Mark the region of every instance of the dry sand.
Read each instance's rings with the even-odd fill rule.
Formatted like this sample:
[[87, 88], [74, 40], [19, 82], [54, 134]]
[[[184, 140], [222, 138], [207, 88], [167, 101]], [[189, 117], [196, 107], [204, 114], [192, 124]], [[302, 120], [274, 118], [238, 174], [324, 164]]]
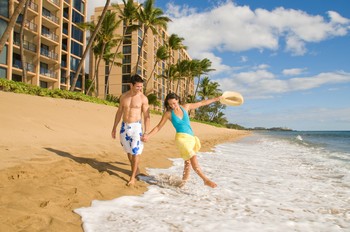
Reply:
[[[126, 183], [130, 174], [130, 166], [126, 156], [119, 143], [119, 139], [113, 140], [110, 134], [116, 110], [114, 107], [70, 100], [58, 99], [10, 93], [0, 91], [0, 231], [49, 231], [58, 232], [67, 231], [71, 232], [82, 231], [80, 216], [74, 213], [72, 209], [89, 206], [94, 199], [108, 200], [125, 195], [134, 195], [141, 194], [147, 190], [147, 184], [138, 181], [134, 187], [127, 187]], [[142, 172], [147, 173], [146, 168], [162, 168], [169, 167], [171, 163], [168, 158], [173, 157], [179, 157], [174, 142], [175, 131], [169, 121], [161, 131], [157, 134], [146, 144], [141, 159], [140, 167]], [[209, 150], [216, 144], [231, 140], [238, 139], [249, 134], [249, 132], [218, 128], [199, 123], [192, 123], [195, 134], [201, 139], [202, 145], [201, 151]], [[160, 115], [151, 115], [151, 124], [153, 128], [160, 120]]]

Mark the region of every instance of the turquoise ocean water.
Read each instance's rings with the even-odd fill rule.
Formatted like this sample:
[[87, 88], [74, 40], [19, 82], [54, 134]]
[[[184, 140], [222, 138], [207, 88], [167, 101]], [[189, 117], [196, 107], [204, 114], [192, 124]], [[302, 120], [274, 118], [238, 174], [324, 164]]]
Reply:
[[[203, 170], [219, 186], [214, 189], [204, 186], [202, 181], [193, 172], [188, 183], [182, 188], [177, 187], [183, 168], [183, 161], [177, 158], [173, 160], [173, 166], [168, 169], [149, 169], [148, 172], [155, 177], [157, 183], [149, 186], [149, 190], [140, 196], [127, 196], [108, 201], [93, 201], [90, 207], [76, 209], [75, 212], [81, 215], [84, 231], [90, 232], [107, 231], [186, 231], [251, 232], [262, 231], [271, 232], [290, 231], [341, 232], [350, 231], [350, 131], [293, 131], [291, 132], [260, 132], [236, 142], [226, 143], [217, 146], [210, 152], [202, 152], [198, 153], [199, 162]], [[174, 150], [174, 157], [178, 156]]]

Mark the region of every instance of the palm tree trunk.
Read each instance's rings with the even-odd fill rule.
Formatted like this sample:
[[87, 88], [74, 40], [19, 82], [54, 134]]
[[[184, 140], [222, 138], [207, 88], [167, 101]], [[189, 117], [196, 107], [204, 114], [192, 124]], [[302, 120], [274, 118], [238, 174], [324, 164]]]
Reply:
[[21, 1], [19, 0], [19, 3], [11, 17], [9, 23], [6, 28], [0, 40], [0, 55], [2, 51], [5, 45], [5, 44], [9, 37], [11, 32], [14, 27], [19, 14], [20, 14], [23, 8], [23, 6], [30, 0], [23, 0]]
[[138, 58], [136, 63], [135, 72], [134, 74], [137, 74], [138, 67], [139, 61], [140, 63], [140, 58], [142, 54], [143, 44], [144, 46], [145, 37], [147, 33], [148, 29], [149, 28], [145, 27], [144, 30], [143, 36], [140, 49], [140, 54], [138, 54]]
[[[95, 29], [95, 30], [91, 36], [86, 48], [85, 49], [82, 57], [77, 68], [71, 87], [70, 86], [70, 91], [74, 91], [79, 75], [85, 61], [87, 54], [89, 51], [100, 28], [104, 18], [107, 12], [107, 10], [111, 0], [106, 0], [106, 3], [103, 10]], [[68, 76], [67, 77], [68, 79]]]
[[29, 5], [29, 1], [26, 1], [23, 15], [22, 20], [20, 31], [20, 52], [22, 67], [22, 82], [26, 82], [27, 80], [27, 74], [26, 59], [24, 54], [24, 50], [23, 46], [24, 42], [24, 27], [27, 14], [27, 10]]
[[152, 74], [153, 74], [157, 64], [158, 64], [158, 61], [156, 61], [154, 65], [149, 78], [147, 78], [146, 83], [144, 85], [144, 92], [147, 97], [147, 91], [146, 93], [147, 90], [147, 86], [151, 78], [152, 78]]
[[95, 83], [97, 77], [98, 71], [98, 66], [101, 59], [96, 58], [98, 57], [96, 54], [95, 59], [96, 63], [95, 64], [95, 74], [94, 72], [93, 78], [91, 84], [86, 93], [87, 96], [90, 92], [92, 87]]
[[198, 76], [198, 80], [194, 95], [193, 96], [193, 97], [192, 101], [195, 102], [193, 101], [197, 98], [196, 97], [200, 83], [200, 78], [201, 80], [200, 76]]

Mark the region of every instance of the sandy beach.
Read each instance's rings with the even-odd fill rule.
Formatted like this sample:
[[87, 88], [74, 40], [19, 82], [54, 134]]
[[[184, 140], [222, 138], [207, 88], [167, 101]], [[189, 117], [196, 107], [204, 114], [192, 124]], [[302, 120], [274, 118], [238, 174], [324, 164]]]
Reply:
[[[116, 110], [116, 107], [83, 102], [10, 93], [0, 91], [0, 225], [0, 231], [82, 231], [80, 217], [71, 210], [81, 207], [89, 206], [94, 199], [107, 200], [126, 195], [138, 195], [147, 190], [147, 184], [138, 181], [134, 187], [127, 187], [126, 183], [130, 174], [130, 165], [119, 143], [119, 139], [113, 140], [110, 134]], [[162, 168], [169, 167], [171, 163], [168, 158], [179, 158], [174, 142], [175, 131], [169, 122], [164, 128], [147, 143], [141, 158], [141, 171], [147, 174], [147, 168]], [[250, 132], [226, 129], [193, 122], [192, 125], [195, 133], [200, 139], [202, 143], [202, 151], [210, 150], [214, 145], [247, 136]], [[160, 115], [151, 115], [151, 124], [153, 128], [160, 120]]]

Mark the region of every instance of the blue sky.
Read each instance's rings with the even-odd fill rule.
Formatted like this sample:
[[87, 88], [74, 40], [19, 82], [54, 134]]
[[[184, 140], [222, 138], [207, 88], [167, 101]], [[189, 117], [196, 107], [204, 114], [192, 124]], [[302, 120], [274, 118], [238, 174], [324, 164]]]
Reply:
[[[346, 0], [296, 0], [292, 1], [282, 0], [242, 0], [230, 1], [196, 0], [189, 1], [177, 0], [168, 1], [156, 0], [156, 6], [161, 8], [173, 20], [168, 26], [169, 33], [175, 33], [184, 38], [184, 44], [188, 46], [188, 51], [191, 57], [199, 59], [207, 58], [211, 60], [216, 71], [208, 74], [211, 80], [219, 83], [222, 91], [238, 91], [245, 97], [245, 103], [237, 107], [227, 107], [225, 111], [226, 118], [232, 123], [236, 123], [245, 127], [286, 127], [298, 130], [350, 130], [350, 9]], [[98, 4], [89, 2], [89, 11]]]

